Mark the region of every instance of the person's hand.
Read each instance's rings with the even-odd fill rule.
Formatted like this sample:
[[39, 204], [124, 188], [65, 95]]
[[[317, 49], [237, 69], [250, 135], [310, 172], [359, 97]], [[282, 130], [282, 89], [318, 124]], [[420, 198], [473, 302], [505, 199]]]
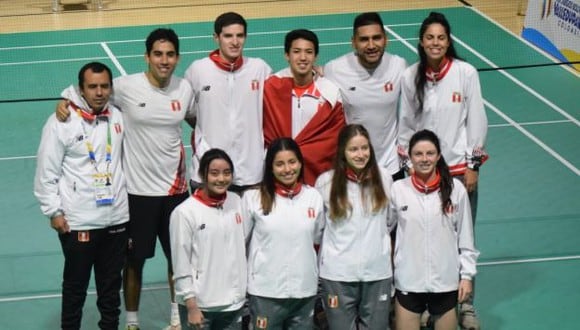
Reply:
[[64, 234], [70, 232], [70, 228], [63, 214], [58, 216], [54, 217], [50, 220], [51, 222], [51, 227], [55, 230], [60, 234]]
[[314, 67], [313, 65], [313, 70], [317, 76], [323, 77], [324, 75], [324, 71], [322, 66], [316, 65]]
[[458, 301], [459, 303], [463, 303], [465, 301], [471, 296], [472, 292], [472, 280], [462, 279], [459, 284], [458, 295]]
[[202, 329], [203, 325], [204, 317], [202, 312], [198, 307], [195, 301], [195, 299], [189, 299], [186, 301], [188, 312], [188, 325], [194, 329]]
[[69, 105], [69, 101], [65, 100], [60, 100], [57, 104], [55, 113], [57, 118], [60, 122], [65, 122], [68, 118], [70, 115], [70, 111], [68, 108]]
[[463, 181], [467, 191], [470, 193], [474, 191], [476, 189], [478, 181], [478, 171], [477, 171], [467, 168], [464, 177]]

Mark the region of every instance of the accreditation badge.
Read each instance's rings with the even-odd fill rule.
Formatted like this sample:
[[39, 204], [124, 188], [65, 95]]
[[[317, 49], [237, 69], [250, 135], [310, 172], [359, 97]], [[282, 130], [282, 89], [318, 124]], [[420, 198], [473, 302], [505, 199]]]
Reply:
[[93, 175], [93, 184], [95, 195], [95, 199], [97, 206], [112, 205], [114, 201], [112, 181], [112, 173], [98, 173]]

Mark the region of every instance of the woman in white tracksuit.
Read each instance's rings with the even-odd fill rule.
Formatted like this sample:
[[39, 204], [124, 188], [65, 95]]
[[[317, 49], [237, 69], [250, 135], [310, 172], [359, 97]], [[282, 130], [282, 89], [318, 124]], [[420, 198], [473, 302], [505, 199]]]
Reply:
[[193, 192], [192, 196], [179, 205], [171, 214], [170, 223], [170, 237], [176, 296], [178, 302], [181, 324], [184, 329], [242, 329], [242, 314], [241, 309], [245, 301], [246, 289], [246, 260], [241, 201], [239, 195], [226, 191], [232, 181], [234, 169], [231, 159], [222, 149], [209, 149], [200, 159], [199, 176], [203, 180], [202, 187]]
[[389, 328], [389, 311], [392, 275], [390, 231], [394, 223], [387, 218], [388, 204], [392, 181], [390, 173], [377, 165], [375, 154], [367, 130], [361, 125], [352, 124], [343, 128], [339, 134], [337, 151], [333, 169], [322, 174], [316, 181], [316, 187], [321, 193], [325, 202], [325, 225], [320, 255], [320, 274], [322, 289], [322, 298], [330, 330], [378, 329], [384, 330]]
[[243, 205], [246, 236], [249, 240], [248, 273], [248, 287], [250, 314], [254, 329], [292, 329], [301, 330], [313, 328], [314, 299], [317, 292], [318, 269], [315, 245], [320, 243], [323, 220], [323, 199], [315, 188], [302, 184], [304, 160], [296, 142], [290, 138], [282, 138], [272, 141], [266, 154], [263, 179], [259, 189], [247, 191], [243, 197]]
[[397, 237], [394, 256], [396, 299], [396, 327], [401, 330], [420, 329], [420, 315], [427, 309], [435, 322], [435, 330], [457, 329], [456, 305], [469, 298], [472, 292], [472, 280], [476, 273], [476, 261], [479, 253], [474, 246], [472, 221], [467, 192], [461, 181], [452, 177], [442, 155], [439, 140], [435, 134], [428, 130], [421, 130], [411, 137], [408, 151], [414, 170], [412, 175], [393, 184], [391, 203], [389, 207], [390, 214], [397, 223]]

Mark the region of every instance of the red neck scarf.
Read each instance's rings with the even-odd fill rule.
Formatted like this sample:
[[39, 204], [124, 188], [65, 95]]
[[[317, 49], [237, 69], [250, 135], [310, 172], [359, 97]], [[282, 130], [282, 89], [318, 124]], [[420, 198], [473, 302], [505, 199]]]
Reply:
[[358, 183], [362, 182], [365, 177], [364, 173], [361, 173], [357, 175], [355, 171], [351, 168], [350, 167], [346, 167], [345, 174], [348, 180], [353, 182]]
[[432, 180], [426, 183], [422, 182], [424, 181], [414, 174], [411, 176], [411, 180], [414, 187], [420, 192], [427, 194], [431, 193], [438, 190], [441, 178], [439, 171], [436, 171], [435, 176]]
[[222, 208], [223, 205], [226, 199], [227, 193], [222, 194], [216, 197], [212, 197], [207, 195], [204, 191], [204, 190], [200, 188], [201, 189], [196, 189], [192, 196], [194, 198], [204, 204], [210, 207], [218, 208]]
[[306, 94], [307, 95], [314, 95], [318, 96], [314, 93], [316, 93], [315, 89], [314, 80], [307, 85], [305, 86], [298, 86], [294, 84], [293, 88], [293, 92], [296, 97], [301, 97]]
[[108, 117], [110, 114], [108, 108], [106, 108], [100, 112], [96, 114], [94, 114], [82, 108], [81, 108], [72, 102], [69, 102], [70, 106], [84, 119], [90, 122], [92, 122], [98, 117]]
[[295, 196], [299, 194], [302, 188], [302, 183], [298, 182], [291, 188], [285, 186], [277, 182], [275, 182], [275, 193], [283, 197], [291, 199]]
[[241, 67], [243, 63], [243, 58], [241, 55], [232, 62], [230, 62], [226, 60], [220, 56], [219, 50], [214, 50], [216, 51], [211, 52], [209, 56], [210, 59], [221, 69], [225, 71], [231, 72], [236, 71], [241, 68]]
[[439, 70], [437, 72], [432, 69], [432, 68], [428, 66], [426, 70], [426, 76], [428, 81], [439, 81], [443, 79], [446, 75], [450, 68], [451, 66], [452, 60], [453, 59], [446, 56], [442, 60], [439, 66]]

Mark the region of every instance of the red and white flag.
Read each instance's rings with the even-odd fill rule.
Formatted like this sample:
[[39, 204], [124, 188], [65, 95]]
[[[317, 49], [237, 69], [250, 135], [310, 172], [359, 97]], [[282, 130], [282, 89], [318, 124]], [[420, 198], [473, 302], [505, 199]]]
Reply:
[[172, 100], [171, 103], [171, 107], [172, 111], [181, 111], [181, 105], [179, 101], [180, 100]]

